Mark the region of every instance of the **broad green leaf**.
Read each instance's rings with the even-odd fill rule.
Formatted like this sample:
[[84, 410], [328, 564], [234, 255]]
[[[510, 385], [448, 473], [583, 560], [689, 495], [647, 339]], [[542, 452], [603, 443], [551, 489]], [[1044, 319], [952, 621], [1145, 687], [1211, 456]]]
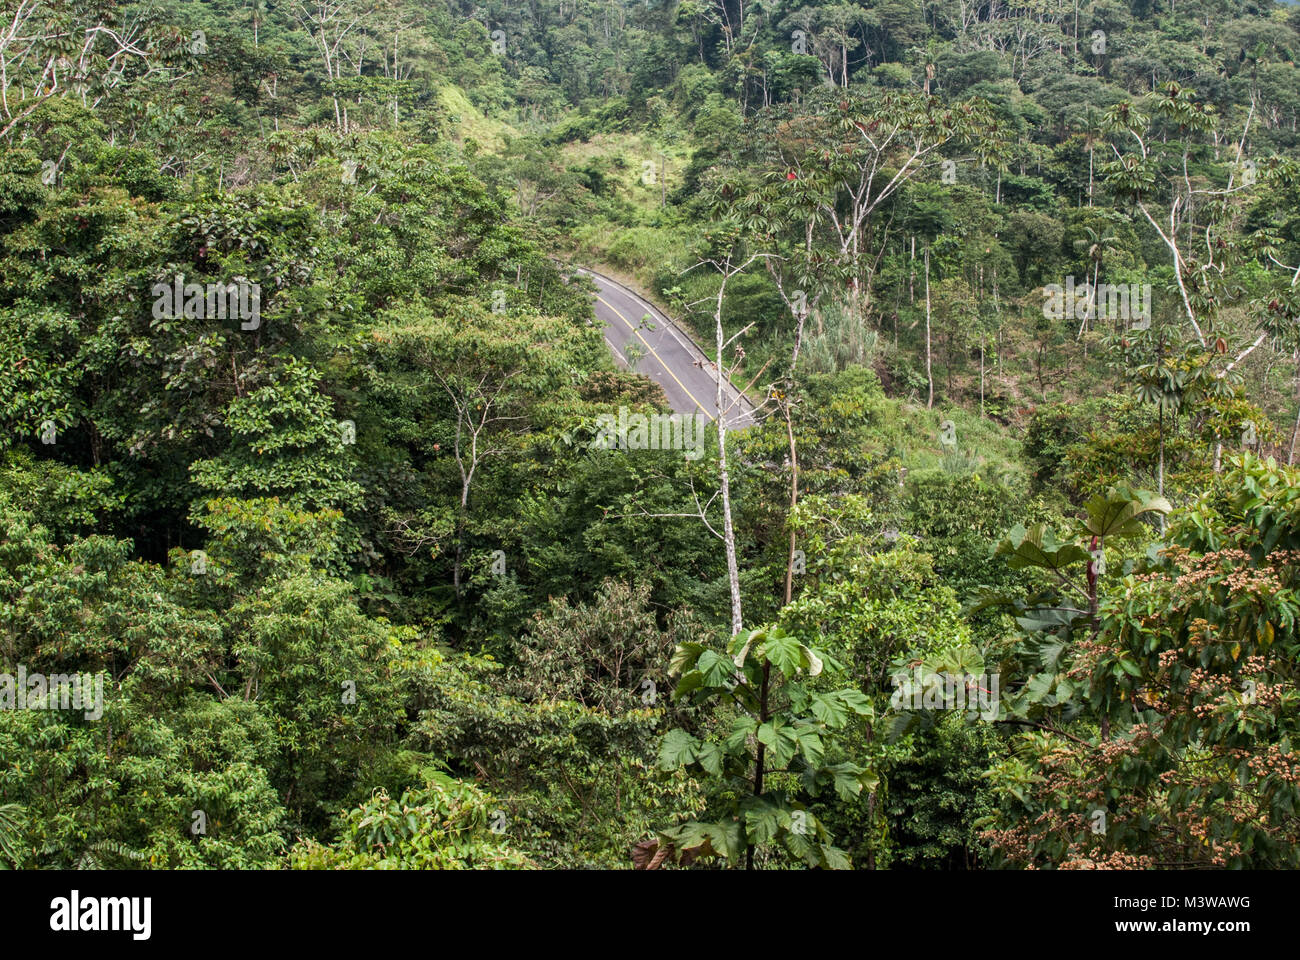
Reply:
[[735, 666], [730, 659], [712, 650], [706, 650], [698, 659], [696, 666], [701, 674], [704, 685], [713, 688], [724, 688], [729, 686], [734, 682], [735, 674]]
[[787, 634], [778, 627], [772, 627], [756, 651], [760, 658], [770, 663], [779, 670], [782, 675], [788, 678], [794, 675], [796, 671], [808, 665], [803, 645], [794, 637]]
[[707, 649], [703, 644], [696, 642], [688, 642], [679, 645], [675, 650], [669, 665], [669, 675], [678, 675], [692, 668], [697, 660]]
[[818, 848], [820, 855], [820, 864], [823, 868], [831, 870], [848, 870], [852, 868], [852, 864], [848, 855], [841, 849], [829, 844], [819, 844]]
[[726, 756], [720, 744], [706, 742], [701, 744], [696, 752], [696, 762], [709, 774], [719, 778], [723, 772], [723, 764]]
[[833, 728], [841, 726], [847, 718], [847, 710], [845, 705], [836, 694], [814, 694], [811, 700], [810, 706], [813, 716], [821, 722]]
[[863, 788], [873, 792], [879, 785], [879, 779], [870, 770], [849, 762], [843, 762], [824, 768], [834, 776], [833, 784], [837, 795], [843, 800], [848, 800], [858, 795]]
[[748, 716], [740, 716], [735, 719], [727, 736], [723, 742], [729, 753], [735, 754], [744, 749], [748, 742], [748, 738], [755, 733], [756, 721]]
[[666, 734], [660, 744], [659, 757], [659, 768], [665, 771], [673, 771], [695, 761], [698, 755], [699, 741], [685, 730], [673, 729]]
[[1148, 491], [1132, 491], [1118, 487], [1107, 495], [1096, 495], [1084, 505], [1087, 515], [1083, 523], [1088, 532], [1103, 540], [1107, 537], [1128, 537], [1142, 533], [1144, 529], [1138, 518], [1148, 513], [1167, 513], [1173, 508], [1169, 501]]
[[1038, 673], [1026, 685], [1025, 692], [1029, 702], [1038, 702], [1048, 695], [1053, 685], [1054, 675], [1049, 673]]
[[1033, 566], [1056, 571], [1063, 570], [1072, 564], [1088, 560], [1090, 556], [1084, 548], [1076, 544], [1059, 541], [1052, 529], [1041, 523], [1027, 529], [1018, 523], [997, 546], [994, 556], [1006, 556], [1009, 567], [1017, 569]]
[[874, 716], [874, 708], [869, 698], [856, 688], [845, 688], [835, 692], [839, 699], [851, 710], [856, 714], [862, 716]]
[[784, 768], [799, 748], [799, 742], [793, 729], [777, 718], [761, 725], [757, 732], [757, 739], [769, 749], [773, 767]]
[[810, 766], [816, 766], [820, 764], [824, 755], [824, 745], [822, 737], [815, 726], [809, 723], [799, 723], [794, 726], [794, 735], [798, 742], [800, 752], [805, 762]]

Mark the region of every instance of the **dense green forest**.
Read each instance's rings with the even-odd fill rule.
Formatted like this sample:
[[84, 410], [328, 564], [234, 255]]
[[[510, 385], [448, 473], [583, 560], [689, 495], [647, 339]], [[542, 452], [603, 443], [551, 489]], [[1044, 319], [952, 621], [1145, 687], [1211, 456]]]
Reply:
[[[1300, 475], [1300, 8], [1262, 0], [192, 0], [6, 0], [0, 14], [0, 865], [13, 868], [895, 869], [1299, 867]], [[701, 455], [602, 442], [600, 422], [670, 411], [662, 386], [614, 361], [579, 265], [623, 281], [675, 318], [757, 411], [744, 430], [710, 418]]]

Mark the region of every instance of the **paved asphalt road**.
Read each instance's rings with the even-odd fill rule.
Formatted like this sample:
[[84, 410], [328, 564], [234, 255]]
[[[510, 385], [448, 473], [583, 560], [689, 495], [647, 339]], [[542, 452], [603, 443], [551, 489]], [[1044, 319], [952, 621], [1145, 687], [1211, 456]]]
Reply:
[[[647, 376], [663, 387], [674, 412], [689, 414], [701, 409], [712, 421], [717, 419], [717, 383], [714, 366], [688, 336], [651, 304], [617, 282], [584, 268], [573, 268], [596, 283], [598, 289], [595, 305], [596, 315], [605, 325], [605, 338], [620, 365], [629, 368], [628, 351], [634, 348], [639, 355], [634, 370]], [[728, 427], [742, 429], [754, 424], [752, 404], [732, 386], [725, 385], [723, 406], [727, 413]]]

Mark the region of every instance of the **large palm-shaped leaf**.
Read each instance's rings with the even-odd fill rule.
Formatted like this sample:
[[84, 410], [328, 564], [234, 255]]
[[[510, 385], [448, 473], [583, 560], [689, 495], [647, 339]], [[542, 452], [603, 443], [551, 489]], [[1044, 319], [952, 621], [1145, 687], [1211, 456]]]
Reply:
[[1087, 560], [1090, 556], [1083, 548], [1071, 542], [1059, 540], [1052, 529], [1041, 523], [1027, 529], [1019, 523], [1011, 529], [995, 550], [995, 556], [1006, 556], [1009, 567], [1017, 569], [1033, 566], [1059, 572], [1074, 563]]
[[1139, 518], [1148, 513], [1168, 513], [1173, 507], [1167, 500], [1148, 491], [1132, 491], [1117, 488], [1109, 496], [1097, 495], [1085, 504], [1087, 515], [1083, 522], [1086, 529], [1100, 540], [1110, 537], [1130, 537], [1143, 531]]

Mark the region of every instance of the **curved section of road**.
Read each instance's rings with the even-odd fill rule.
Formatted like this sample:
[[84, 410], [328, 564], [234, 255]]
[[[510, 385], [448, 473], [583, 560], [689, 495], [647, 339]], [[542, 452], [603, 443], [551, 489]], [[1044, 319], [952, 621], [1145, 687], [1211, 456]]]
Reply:
[[[595, 313], [605, 326], [604, 335], [620, 366], [648, 376], [663, 388], [675, 413], [704, 412], [712, 422], [718, 418], [716, 367], [686, 333], [652, 304], [618, 282], [587, 269], [573, 267], [574, 271], [591, 279], [596, 284]], [[729, 429], [743, 429], [754, 424], [753, 404], [730, 384], [724, 385], [723, 409]]]

